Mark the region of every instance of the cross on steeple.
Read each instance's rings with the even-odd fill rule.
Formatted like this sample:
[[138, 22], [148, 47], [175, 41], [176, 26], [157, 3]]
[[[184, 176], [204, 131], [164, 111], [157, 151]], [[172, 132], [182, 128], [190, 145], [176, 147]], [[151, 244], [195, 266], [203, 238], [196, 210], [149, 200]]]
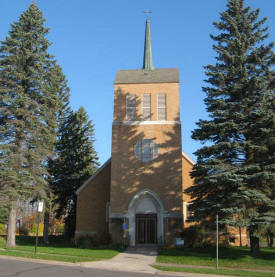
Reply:
[[149, 18], [150, 20], [150, 14], [153, 12], [151, 10], [147, 9], [143, 12], [146, 14], [148, 20]]

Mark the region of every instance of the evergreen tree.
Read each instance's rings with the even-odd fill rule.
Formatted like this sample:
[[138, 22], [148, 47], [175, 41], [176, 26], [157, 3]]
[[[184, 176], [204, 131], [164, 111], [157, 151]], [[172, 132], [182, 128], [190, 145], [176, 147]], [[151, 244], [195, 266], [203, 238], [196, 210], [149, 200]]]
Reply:
[[52, 151], [55, 138], [55, 121], [51, 111], [56, 109], [57, 100], [49, 89], [50, 69], [53, 65], [52, 58], [48, 53], [49, 41], [45, 38], [50, 29], [44, 27], [44, 19], [41, 12], [33, 2], [26, 11], [21, 14], [19, 21], [12, 24], [8, 37], [2, 43], [0, 49], [0, 116], [0, 145], [1, 149], [0, 176], [1, 180], [0, 187], [0, 192], [8, 204], [9, 214], [8, 226], [7, 247], [15, 247], [16, 210], [17, 202], [26, 200], [30, 198], [44, 198], [47, 185], [47, 173], [46, 164], [48, 157], [52, 155]]
[[219, 34], [210, 36], [215, 42], [213, 47], [217, 54], [216, 59], [216, 64], [205, 66], [208, 86], [203, 88], [206, 95], [205, 102], [210, 120], [200, 120], [197, 124], [198, 128], [193, 131], [192, 138], [208, 144], [197, 151], [197, 162], [190, 176], [195, 178], [195, 185], [185, 191], [193, 198], [191, 207], [194, 211], [197, 219], [214, 218], [218, 213], [225, 224], [238, 225], [238, 215], [242, 215], [242, 223], [246, 223], [250, 233], [251, 253], [254, 257], [258, 254], [259, 246], [259, 230], [262, 226], [267, 225], [274, 221], [274, 176], [274, 69], [275, 58], [272, 50], [273, 43], [264, 46], [263, 42], [268, 36], [267, 32], [268, 28], [263, 26], [267, 18], [258, 20], [259, 10], [251, 11], [249, 7], [244, 7], [244, 0], [228, 0], [226, 11], [221, 13], [220, 22], [213, 22]]
[[8, 211], [4, 204], [6, 202], [2, 200], [1, 199], [0, 197], [0, 224], [5, 224], [7, 223], [8, 215]]
[[[51, 115], [56, 124], [55, 133], [56, 139], [55, 144], [58, 140], [58, 130], [63, 123], [68, 117], [70, 113], [70, 109], [69, 102], [70, 91], [68, 87], [66, 78], [62, 71], [61, 67], [57, 64], [55, 62], [49, 72], [49, 85], [48, 89], [56, 100], [55, 111], [53, 108], [51, 111]], [[55, 196], [53, 194], [51, 186], [49, 186], [46, 193], [45, 204], [44, 220], [43, 239], [44, 243], [47, 244], [49, 243], [48, 239], [48, 235], [49, 225], [50, 216], [53, 216], [53, 209], [54, 204], [53, 204]], [[54, 154], [52, 159], [56, 158], [57, 152], [54, 146]], [[51, 176], [47, 176], [48, 183], [51, 183]], [[49, 171], [48, 162], [47, 167]]]
[[76, 200], [75, 191], [94, 173], [98, 166], [98, 157], [93, 145], [94, 141], [94, 128], [83, 107], [82, 107], [76, 112], [71, 112], [70, 116], [61, 125], [59, 131], [59, 138], [56, 146], [57, 158], [51, 161], [50, 165], [52, 180], [52, 188], [55, 195], [58, 208], [57, 213], [58, 216], [65, 216], [65, 231], [67, 236], [74, 237], [76, 214]]

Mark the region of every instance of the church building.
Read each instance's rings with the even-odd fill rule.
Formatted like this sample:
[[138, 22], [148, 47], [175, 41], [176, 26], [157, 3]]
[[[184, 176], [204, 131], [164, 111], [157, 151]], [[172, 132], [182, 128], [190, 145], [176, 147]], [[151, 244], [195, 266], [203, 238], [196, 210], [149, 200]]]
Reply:
[[184, 194], [184, 190], [193, 184], [189, 175], [194, 163], [182, 150], [179, 90], [179, 73], [177, 68], [164, 68], [158, 69], [153, 67], [150, 31], [150, 22], [147, 18], [146, 23], [143, 68], [135, 70], [119, 70], [114, 80], [114, 109], [112, 129], [112, 147], [111, 158], [107, 161], [76, 191], [77, 197], [77, 204], [76, 237], [88, 235], [104, 236], [110, 233], [113, 243], [120, 243], [126, 240], [129, 245], [134, 246], [138, 244], [171, 244], [188, 219], [188, 206], [189, 196]]

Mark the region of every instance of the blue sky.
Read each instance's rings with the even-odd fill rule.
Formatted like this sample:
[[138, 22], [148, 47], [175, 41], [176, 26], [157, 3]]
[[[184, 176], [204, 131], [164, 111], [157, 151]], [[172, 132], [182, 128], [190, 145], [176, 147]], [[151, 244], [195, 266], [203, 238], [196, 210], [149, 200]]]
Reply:
[[[75, 111], [82, 105], [95, 125], [96, 146], [101, 164], [110, 157], [111, 149], [111, 132], [113, 112], [113, 83], [117, 70], [124, 69], [136, 69], [142, 67], [145, 21], [144, 9], [152, 9], [151, 28], [153, 59], [155, 68], [175, 67], [179, 68], [180, 74], [181, 115], [182, 127], [182, 146], [184, 151], [195, 160], [194, 151], [200, 147], [200, 143], [191, 139], [191, 132], [199, 118], [206, 118], [207, 114], [203, 103], [204, 95], [201, 88], [204, 84], [205, 76], [203, 66], [215, 62], [212, 44], [209, 34], [215, 32], [212, 22], [219, 20], [219, 13], [225, 10], [226, 0], [112, 0], [37, 0], [36, 2], [46, 19], [46, 26], [51, 29], [48, 39], [52, 42], [50, 53], [55, 55], [67, 78], [71, 91], [71, 105]], [[0, 0], [0, 40], [4, 40], [8, 33], [11, 23], [18, 20], [19, 15], [28, 8], [32, 0]], [[261, 9], [260, 18], [267, 16], [270, 36], [268, 41], [274, 41], [275, 33], [275, 0], [246, 0], [246, 4], [252, 7]]]

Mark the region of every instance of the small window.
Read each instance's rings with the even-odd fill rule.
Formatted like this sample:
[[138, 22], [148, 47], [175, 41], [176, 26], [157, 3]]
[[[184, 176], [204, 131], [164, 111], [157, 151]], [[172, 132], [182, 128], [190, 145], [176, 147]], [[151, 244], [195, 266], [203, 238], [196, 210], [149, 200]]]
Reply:
[[131, 121], [137, 120], [136, 119], [136, 96], [131, 94], [126, 96], [126, 120]]
[[151, 95], [149, 94], [143, 94], [142, 97], [142, 120], [145, 121], [150, 121], [151, 119]]
[[158, 120], [166, 120], [167, 116], [166, 113], [167, 115], [166, 106], [166, 94], [158, 94], [157, 101], [157, 106]]
[[191, 211], [189, 207], [190, 203], [186, 203], [186, 218], [185, 216], [187, 222], [188, 221], [193, 221], [194, 217], [194, 211]]

